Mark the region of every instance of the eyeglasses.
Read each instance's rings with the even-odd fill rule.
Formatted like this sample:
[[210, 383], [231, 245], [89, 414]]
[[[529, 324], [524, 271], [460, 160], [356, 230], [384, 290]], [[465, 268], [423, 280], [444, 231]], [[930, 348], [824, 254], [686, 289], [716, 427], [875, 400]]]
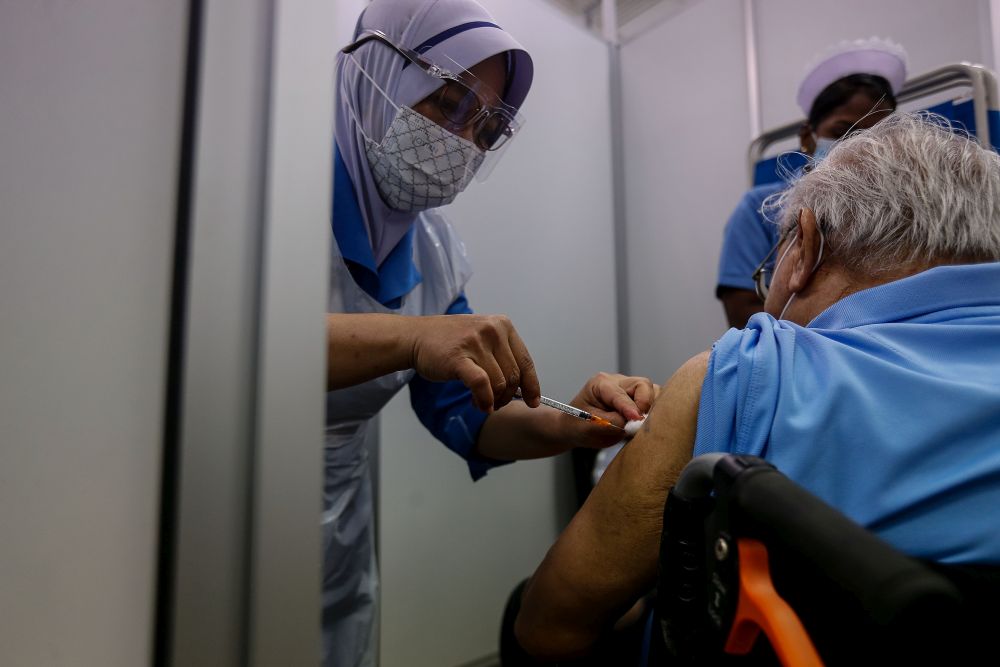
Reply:
[[[427, 74], [444, 82], [430, 98], [447, 123], [446, 128], [453, 132], [472, 126], [474, 142], [484, 151], [496, 151], [515, 135], [523, 123], [523, 119], [515, 108], [502, 102], [490, 88], [467, 71], [454, 73], [424, 58], [414, 50], [398, 45], [382, 32], [377, 30], [366, 30], [356, 41], [341, 50], [348, 55], [367, 42], [376, 41], [391, 48]], [[484, 99], [496, 99], [494, 104], [485, 104]]]
[[752, 278], [757, 296], [762, 302], [766, 301], [770, 283], [776, 267], [771, 264], [778, 250], [795, 228], [793, 227], [782, 233], [778, 241], [771, 249], [752, 274]]
[[[797, 227], [793, 226], [787, 229], [780, 237], [777, 243], [768, 253], [752, 275], [757, 296], [762, 302], [766, 301], [771, 280], [773, 276], [784, 257], [798, 238]], [[816, 231], [819, 237], [819, 247], [816, 261], [811, 270], [814, 273], [825, 259], [824, 250], [826, 245], [825, 236], [821, 228], [817, 224]], [[781, 246], [792, 232], [796, 232], [795, 237], [773, 267], [768, 266]]]

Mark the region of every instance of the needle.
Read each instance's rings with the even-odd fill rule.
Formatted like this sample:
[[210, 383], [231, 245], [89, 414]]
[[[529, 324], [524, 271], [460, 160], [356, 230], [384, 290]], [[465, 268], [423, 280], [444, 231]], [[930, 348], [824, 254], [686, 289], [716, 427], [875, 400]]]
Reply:
[[[541, 404], [545, 405], [577, 418], [619, 430], [624, 431], [624, 429], [605, 419], [592, 414], [586, 411], [541, 395], [540, 400]], [[522, 394], [518, 390], [513, 398], [523, 400]]]

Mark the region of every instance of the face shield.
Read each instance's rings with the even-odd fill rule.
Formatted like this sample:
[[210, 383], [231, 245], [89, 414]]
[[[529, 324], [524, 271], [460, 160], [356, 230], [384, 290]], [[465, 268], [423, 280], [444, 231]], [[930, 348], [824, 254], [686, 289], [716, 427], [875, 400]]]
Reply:
[[[432, 62], [417, 52], [397, 44], [380, 31], [368, 29], [354, 42], [341, 50], [349, 55], [366, 43], [376, 42], [392, 49], [407, 60], [409, 65], [417, 67], [424, 75], [432, 79], [433, 91], [418, 104], [424, 117], [456, 136], [469, 142], [483, 153], [483, 159], [471, 161], [469, 168], [474, 169], [476, 180], [483, 181], [489, 175], [505, 149], [524, 124], [523, 115], [514, 107], [505, 103], [497, 92], [451, 58], [444, 56], [441, 62]], [[377, 86], [356, 60], [355, 65]], [[419, 121], [409, 125], [418, 125]]]

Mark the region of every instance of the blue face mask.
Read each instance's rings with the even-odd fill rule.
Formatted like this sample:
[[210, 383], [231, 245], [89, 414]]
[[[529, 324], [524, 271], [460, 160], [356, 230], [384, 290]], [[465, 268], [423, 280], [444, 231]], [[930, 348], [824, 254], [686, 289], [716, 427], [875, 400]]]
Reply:
[[819, 162], [822, 161], [836, 144], [838, 140], [821, 137], [817, 137], [816, 142], [816, 147], [812, 157], [815, 162]]

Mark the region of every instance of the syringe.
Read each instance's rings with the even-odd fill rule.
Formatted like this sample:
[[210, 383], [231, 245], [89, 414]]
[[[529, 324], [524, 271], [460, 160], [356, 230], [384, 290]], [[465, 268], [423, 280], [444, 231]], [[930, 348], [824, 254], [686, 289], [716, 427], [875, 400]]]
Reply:
[[[548, 406], [571, 416], [590, 422], [624, 431], [624, 429], [614, 424], [608, 420], [592, 414], [586, 411], [541, 395], [540, 400], [541, 404]], [[519, 390], [515, 395], [515, 398], [524, 400]]]

